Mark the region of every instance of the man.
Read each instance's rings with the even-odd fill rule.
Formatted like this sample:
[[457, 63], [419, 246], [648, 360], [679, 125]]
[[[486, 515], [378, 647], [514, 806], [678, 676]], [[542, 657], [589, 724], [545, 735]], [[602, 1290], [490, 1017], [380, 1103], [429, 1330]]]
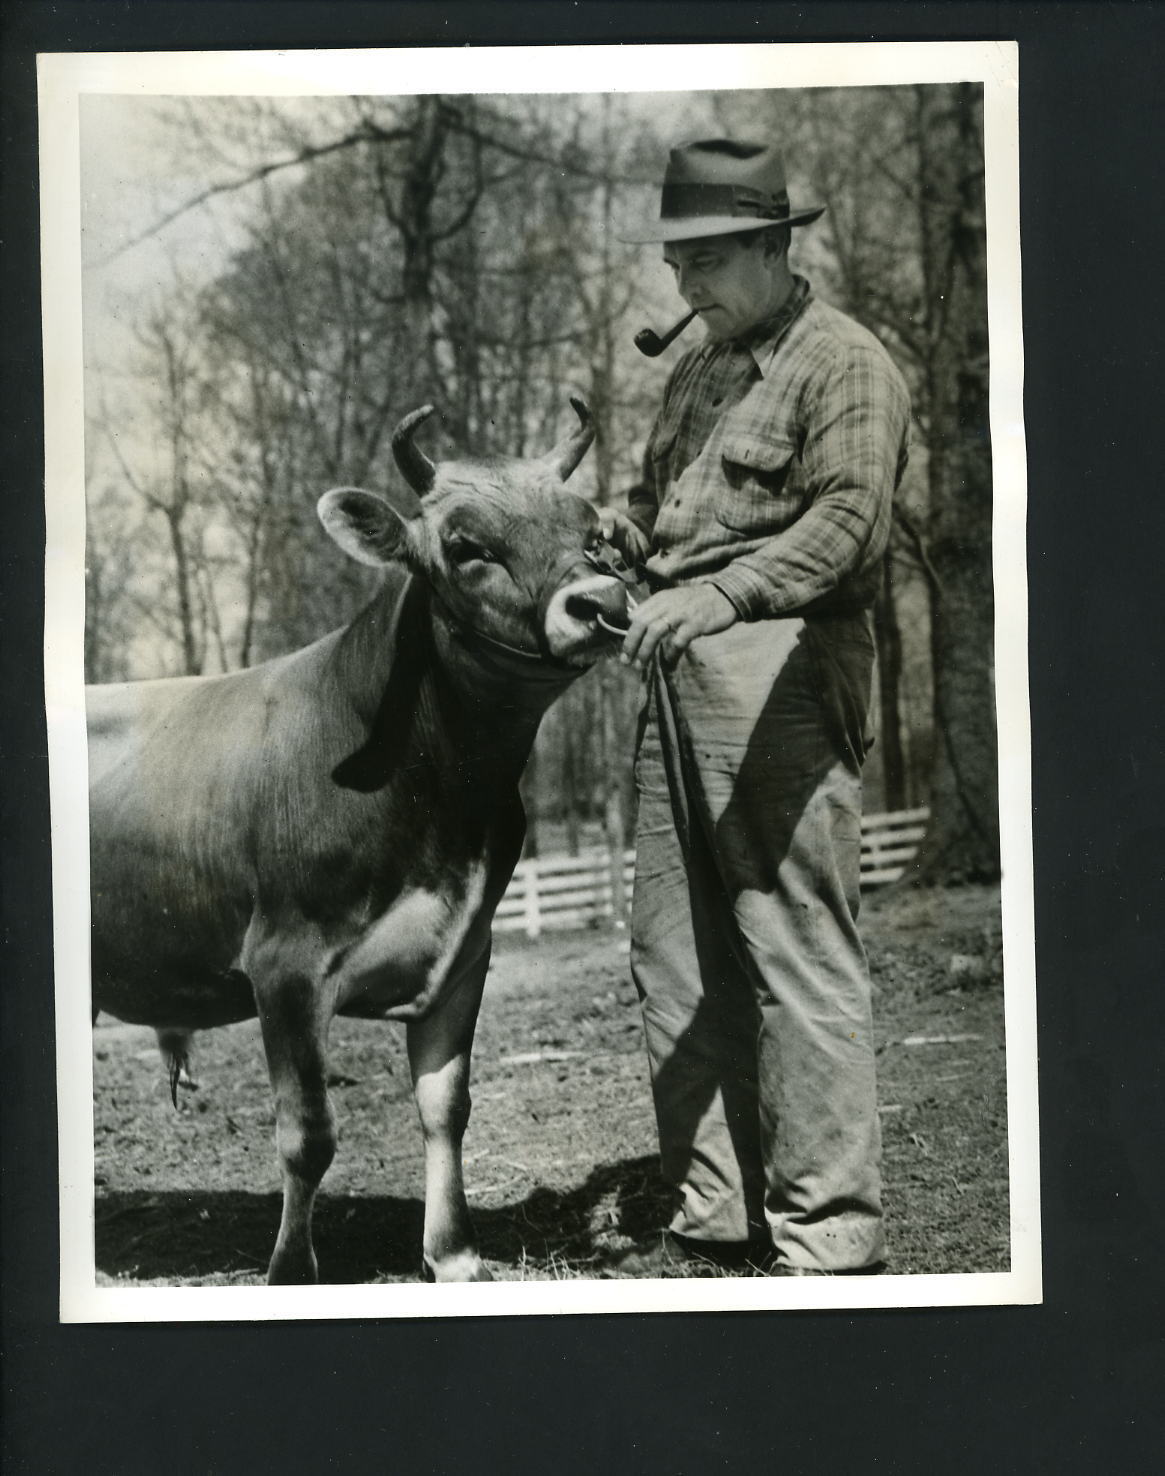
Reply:
[[665, 1178], [679, 1193], [669, 1241], [624, 1267], [635, 1274], [678, 1269], [685, 1254], [765, 1261], [772, 1275], [831, 1274], [879, 1270], [884, 1252], [869, 976], [858, 930], [861, 786], [874, 651], [871, 612], [890, 528], [892, 498], [905, 464], [910, 402], [902, 377], [871, 333], [819, 300], [787, 264], [791, 230], [815, 220], [825, 207], [790, 208], [780, 155], [768, 144], [715, 139], [671, 151], [658, 218], [626, 239], [661, 243], [681, 295], [705, 325], [705, 342], [682, 356], [669, 380], [628, 512], [606, 515], [607, 536], [644, 571], [650, 588], [625, 637], [623, 658], [645, 673], [646, 693], [636, 760], [639, 806], [631, 965], [642, 1003]]

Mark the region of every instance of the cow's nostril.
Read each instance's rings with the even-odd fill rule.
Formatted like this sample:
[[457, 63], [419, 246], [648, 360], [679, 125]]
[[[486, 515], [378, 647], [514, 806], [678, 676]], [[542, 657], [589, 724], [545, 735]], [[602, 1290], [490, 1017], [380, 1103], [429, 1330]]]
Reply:
[[567, 614], [574, 618], [582, 620], [594, 620], [600, 612], [602, 607], [599, 601], [591, 595], [579, 593], [569, 595], [564, 603]]
[[625, 587], [621, 582], [611, 579], [582, 582], [561, 591], [558, 597], [561, 603], [556, 605], [560, 615], [573, 623], [584, 624], [597, 634], [600, 629], [609, 633], [619, 633], [626, 630], [629, 622], [629, 598]]

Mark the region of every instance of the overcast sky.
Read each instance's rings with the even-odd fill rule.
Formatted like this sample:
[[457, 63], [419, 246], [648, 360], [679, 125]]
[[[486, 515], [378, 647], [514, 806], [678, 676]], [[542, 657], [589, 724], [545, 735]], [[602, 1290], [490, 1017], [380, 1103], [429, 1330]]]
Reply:
[[[174, 128], [162, 120], [173, 99], [115, 95], [84, 95], [80, 100], [81, 185], [86, 339], [89, 362], [116, 363], [124, 349], [126, 322], [137, 305], [163, 294], [175, 271], [204, 281], [214, 276], [239, 238], [236, 224], [252, 205], [253, 192], [246, 189], [216, 197], [135, 245], [126, 245], [212, 182], [192, 149], [190, 167], [183, 168], [181, 151], [174, 148]], [[649, 121], [663, 141], [676, 140], [711, 122], [710, 106], [692, 93], [624, 94], [624, 100]], [[306, 118], [331, 99], [282, 98], [281, 106]], [[215, 108], [219, 99], [193, 97], [186, 100], [197, 107]]]
[[164, 293], [177, 271], [209, 280], [222, 265], [237, 236], [232, 228], [247, 206], [246, 191], [217, 198], [143, 240], [127, 246], [208, 184], [204, 171], [175, 169], [173, 130], [161, 121], [165, 100], [112, 96], [83, 96], [80, 101], [80, 129], [83, 285], [87, 359], [116, 364], [124, 348], [127, 323], [139, 305]]

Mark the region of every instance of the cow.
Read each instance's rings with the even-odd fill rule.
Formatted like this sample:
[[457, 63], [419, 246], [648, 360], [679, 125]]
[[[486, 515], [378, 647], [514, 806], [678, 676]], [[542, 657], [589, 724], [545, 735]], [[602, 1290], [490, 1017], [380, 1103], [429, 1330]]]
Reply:
[[351, 487], [330, 490], [317, 505], [323, 527], [349, 556], [384, 570], [380, 591], [351, 623], [294, 653], [233, 673], [88, 688], [91, 843], [93, 1010], [156, 1028], [175, 1083], [192, 1032], [258, 1016], [274, 1102], [284, 1204], [267, 1282], [303, 1284], [319, 1280], [310, 1227], [314, 1197], [337, 1148], [336, 1120], [327, 1089], [327, 1036], [335, 1015], [403, 1021], [426, 1158], [422, 1274], [436, 1282], [490, 1280], [474, 1240], [462, 1180], [461, 1143], [469, 1115], [469, 1055], [490, 954], [492, 917], [520, 855], [526, 822], [517, 786], [543, 713], [571, 682], [616, 644], [629, 619], [626, 585], [605, 551], [594, 506], [563, 487], [594, 437], [586, 404], [572, 399], [579, 423], [546, 457], [431, 461], [414, 440], [432, 405], [416, 410], [398, 425], [391, 444], [406, 485], [384, 495]]

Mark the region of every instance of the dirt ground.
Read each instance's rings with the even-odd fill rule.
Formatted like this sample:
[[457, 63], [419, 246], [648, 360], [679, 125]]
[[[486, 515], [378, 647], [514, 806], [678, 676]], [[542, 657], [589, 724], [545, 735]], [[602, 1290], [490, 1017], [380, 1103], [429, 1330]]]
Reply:
[[[465, 1146], [467, 1190], [486, 1262], [498, 1280], [610, 1276], [619, 1255], [666, 1223], [669, 1202], [658, 1177], [653, 1115], [637, 1003], [628, 976], [626, 935], [599, 930], [547, 936], [535, 943], [504, 934], [497, 941], [474, 1053], [473, 1115]], [[1003, 999], [998, 889], [970, 888], [872, 895], [863, 916], [875, 991], [890, 1273], [996, 1271], [1008, 1268], [1008, 1206]], [[96, 1267], [104, 1284], [245, 1284], [262, 1280], [279, 1220], [279, 1175], [273, 1148], [274, 1119], [256, 1024], [250, 1022], [197, 1037], [193, 1068], [199, 1089], [182, 1091], [175, 1112], [151, 1031], [102, 1020], [95, 1031]], [[337, 1019], [332, 1034], [332, 1082], [342, 1141], [317, 1205], [314, 1233], [322, 1280], [335, 1283], [403, 1281], [419, 1276], [423, 1158], [400, 1026]]]

